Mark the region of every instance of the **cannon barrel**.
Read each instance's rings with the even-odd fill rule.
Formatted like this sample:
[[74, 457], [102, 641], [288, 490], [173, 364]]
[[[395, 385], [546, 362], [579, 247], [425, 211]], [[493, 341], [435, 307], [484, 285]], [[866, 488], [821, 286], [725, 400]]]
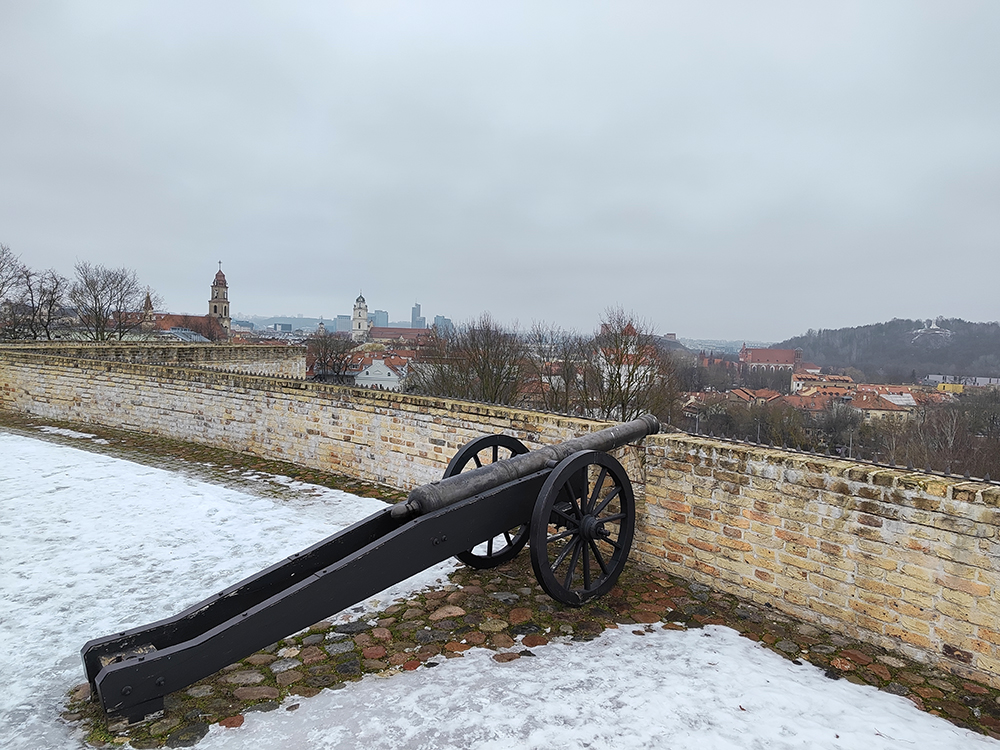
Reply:
[[392, 518], [403, 520], [434, 511], [554, 466], [577, 451], [593, 450], [606, 452], [656, 433], [660, 430], [660, 422], [653, 414], [645, 414], [632, 421], [614, 426], [555, 445], [549, 446], [418, 487], [411, 491], [406, 500], [393, 506]]

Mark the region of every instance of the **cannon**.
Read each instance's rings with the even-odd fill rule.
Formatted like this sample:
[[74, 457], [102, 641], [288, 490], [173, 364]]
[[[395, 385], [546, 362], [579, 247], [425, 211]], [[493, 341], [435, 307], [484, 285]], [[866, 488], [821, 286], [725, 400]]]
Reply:
[[531, 452], [518, 439], [502, 434], [483, 436], [465, 445], [451, 460], [442, 479], [413, 489], [403, 502], [392, 505], [169, 618], [151, 624], [89, 641], [81, 652], [91, 691], [107, 713], [136, 721], [163, 709], [163, 696], [187, 686], [295, 632], [359, 602], [453, 555], [474, 568], [491, 568], [513, 559], [529, 541], [532, 567], [544, 592], [568, 606], [578, 606], [611, 590], [627, 561], [635, 525], [635, 503], [631, 483], [621, 464], [607, 452], [659, 431], [659, 422], [650, 414], [637, 419]]

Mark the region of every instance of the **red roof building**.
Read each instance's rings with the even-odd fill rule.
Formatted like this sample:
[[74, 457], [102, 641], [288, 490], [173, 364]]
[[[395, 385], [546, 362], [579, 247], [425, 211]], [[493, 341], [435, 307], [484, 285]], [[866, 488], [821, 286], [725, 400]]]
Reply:
[[779, 398], [781, 394], [776, 391], [765, 388], [759, 389], [737, 388], [728, 392], [728, 397], [732, 400], [749, 404], [750, 405], [759, 405], [764, 404]]
[[433, 334], [433, 329], [404, 328], [400, 327], [371, 327], [368, 331], [367, 339], [374, 342], [387, 343], [406, 344], [408, 348], [417, 349], [428, 344]]
[[802, 349], [779, 349], [749, 348], [744, 344], [739, 354], [739, 360], [743, 370], [751, 372], [761, 371], [768, 372], [774, 372], [782, 370], [795, 370], [802, 361]]
[[852, 388], [854, 383], [853, 379], [848, 376], [840, 375], [827, 375], [815, 373], [808, 371], [801, 371], [793, 374], [791, 380], [791, 393], [798, 393], [810, 388], [820, 388], [833, 386], [843, 388]]
[[833, 394], [825, 394], [803, 395], [796, 394], [794, 395], [785, 395], [776, 400], [776, 403], [783, 404], [804, 412], [815, 415], [827, 411], [834, 402], [836, 398]]
[[912, 398], [907, 399], [911, 404], [897, 402], [899, 394], [883, 394], [870, 390], [861, 390], [859, 385], [859, 389], [855, 394], [851, 402], [851, 406], [862, 413], [865, 422], [870, 422], [874, 419], [886, 419], [903, 420], [908, 418], [910, 412], [915, 404]]

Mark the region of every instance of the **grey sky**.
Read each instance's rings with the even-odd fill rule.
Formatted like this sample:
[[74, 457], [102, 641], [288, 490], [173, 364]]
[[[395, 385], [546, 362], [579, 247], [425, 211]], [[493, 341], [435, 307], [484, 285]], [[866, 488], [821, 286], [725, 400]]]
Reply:
[[681, 336], [778, 340], [813, 328], [855, 325], [898, 317], [958, 316], [980, 321], [1000, 318], [1000, 2], [942, 2], [442, 3], [52, 3], [8, 0], [0, 8], [0, 239], [31, 265], [71, 274], [74, 260], [135, 267], [172, 310], [203, 313], [218, 259], [229, 277], [234, 312], [326, 316], [349, 312], [358, 290], [393, 319], [408, 318], [410, 304], [463, 321], [486, 309], [504, 321], [545, 320], [588, 332], [608, 305], [618, 304]]

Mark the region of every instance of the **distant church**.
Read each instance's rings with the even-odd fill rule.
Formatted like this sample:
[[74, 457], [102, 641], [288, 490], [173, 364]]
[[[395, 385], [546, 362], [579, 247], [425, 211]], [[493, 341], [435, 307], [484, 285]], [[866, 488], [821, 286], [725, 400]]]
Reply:
[[231, 317], [229, 312], [228, 285], [224, 274], [221, 269], [221, 260], [218, 271], [211, 286], [211, 298], [209, 302], [209, 315], [217, 320], [224, 331], [227, 338], [231, 335]]
[[352, 321], [351, 336], [353, 341], [358, 342], [366, 341], [371, 325], [368, 318], [368, 310], [365, 298], [359, 294], [354, 306]]

